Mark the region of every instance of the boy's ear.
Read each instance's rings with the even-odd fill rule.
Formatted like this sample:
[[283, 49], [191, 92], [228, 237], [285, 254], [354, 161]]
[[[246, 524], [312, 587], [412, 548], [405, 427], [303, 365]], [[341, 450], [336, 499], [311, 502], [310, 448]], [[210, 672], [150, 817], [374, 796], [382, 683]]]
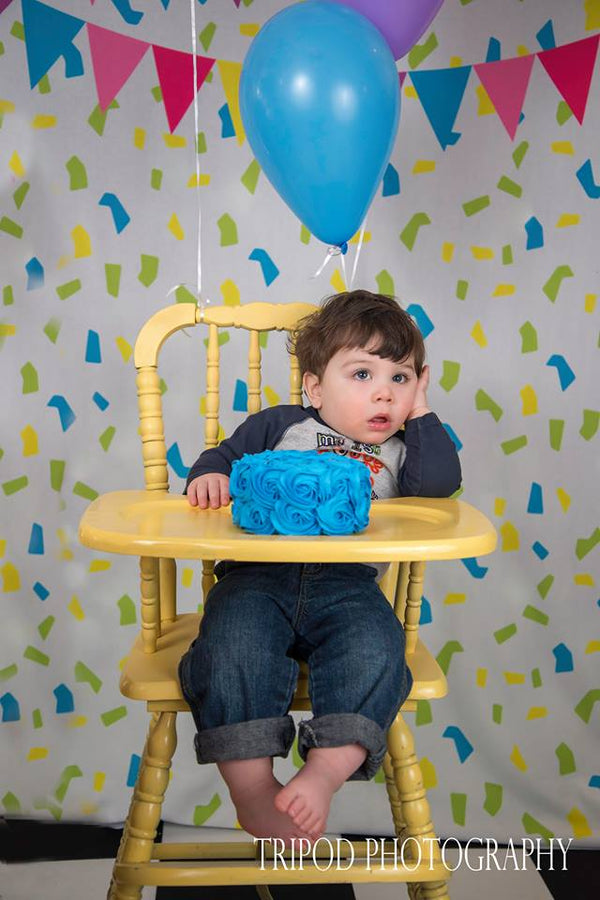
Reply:
[[312, 372], [305, 372], [302, 382], [303, 389], [307, 396], [313, 408], [318, 409], [321, 407], [321, 387], [319, 377]]

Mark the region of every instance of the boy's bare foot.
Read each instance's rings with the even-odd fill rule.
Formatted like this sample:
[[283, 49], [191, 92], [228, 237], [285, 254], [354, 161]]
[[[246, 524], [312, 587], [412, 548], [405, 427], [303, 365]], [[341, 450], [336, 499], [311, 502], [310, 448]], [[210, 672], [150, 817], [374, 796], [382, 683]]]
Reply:
[[366, 758], [367, 750], [357, 743], [340, 747], [324, 748], [313, 748], [308, 752], [306, 763], [296, 776], [279, 792], [275, 799], [275, 806], [282, 813], [286, 813], [297, 828], [303, 829], [314, 842], [322, 835], [326, 828], [330, 804], [334, 793], [338, 790], [351, 774], [355, 772]]

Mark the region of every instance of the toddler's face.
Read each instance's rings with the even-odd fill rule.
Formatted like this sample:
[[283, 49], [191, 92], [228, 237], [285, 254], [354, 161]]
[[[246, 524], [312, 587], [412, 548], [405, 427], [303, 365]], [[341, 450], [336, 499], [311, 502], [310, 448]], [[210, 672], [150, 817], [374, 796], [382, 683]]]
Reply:
[[367, 348], [345, 348], [339, 351], [331, 358], [320, 381], [313, 373], [305, 373], [303, 385], [311, 403], [328, 425], [358, 442], [381, 444], [400, 428], [413, 408], [418, 381], [412, 356], [400, 363], [379, 357]]

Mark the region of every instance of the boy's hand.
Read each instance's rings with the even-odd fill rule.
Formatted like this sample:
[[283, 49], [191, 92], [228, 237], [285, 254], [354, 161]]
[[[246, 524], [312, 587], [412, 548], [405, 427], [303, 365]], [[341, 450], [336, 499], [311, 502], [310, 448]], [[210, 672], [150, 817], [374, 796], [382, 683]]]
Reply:
[[228, 505], [230, 501], [229, 486], [229, 477], [218, 473], [209, 473], [196, 478], [188, 484], [187, 497], [191, 506], [197, 506], [202, 509], [211, 508], [216, 509], [222, 506]]
[[430, 371], [428, 365], [424, 365], [421, 374], [418, 379], [413, 408], [407, 417], [407, 421], [425, 415], [431, 411], [428, 406], [426, 393], [429, 383]]

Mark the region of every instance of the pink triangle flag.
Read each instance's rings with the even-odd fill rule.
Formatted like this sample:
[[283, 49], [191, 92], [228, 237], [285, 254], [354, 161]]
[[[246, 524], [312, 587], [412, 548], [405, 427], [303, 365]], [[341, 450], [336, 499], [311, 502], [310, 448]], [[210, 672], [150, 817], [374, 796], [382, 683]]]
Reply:
[[101, 109], [106, 110], [129, 78], [141, 60], [150, 45], [136, 39], [116, 33], [92, 24], [88, 23], [87, 27], [97, 92]]
[[477, 64], [474, 67], [481, 82], [488, 94], [499, 116], [511, 139], [514, 139], [522, 110], [534, 60], [534, 54], [510, 59]]
[[539, 58], [545, 69], [580, 124], [583, 122], [591, 80], [600, 38], [599, 34], [539, 53]]
[[[190, 105], [194, 96], [193, 83], [193, 58], [192, 54], [153, 45], [153, 51], [160, 85], [170, 130], [172, 133]], [[197, 56], [197, 67], [196, 90], [201, 87], [215, 62], [213, 58]]]

